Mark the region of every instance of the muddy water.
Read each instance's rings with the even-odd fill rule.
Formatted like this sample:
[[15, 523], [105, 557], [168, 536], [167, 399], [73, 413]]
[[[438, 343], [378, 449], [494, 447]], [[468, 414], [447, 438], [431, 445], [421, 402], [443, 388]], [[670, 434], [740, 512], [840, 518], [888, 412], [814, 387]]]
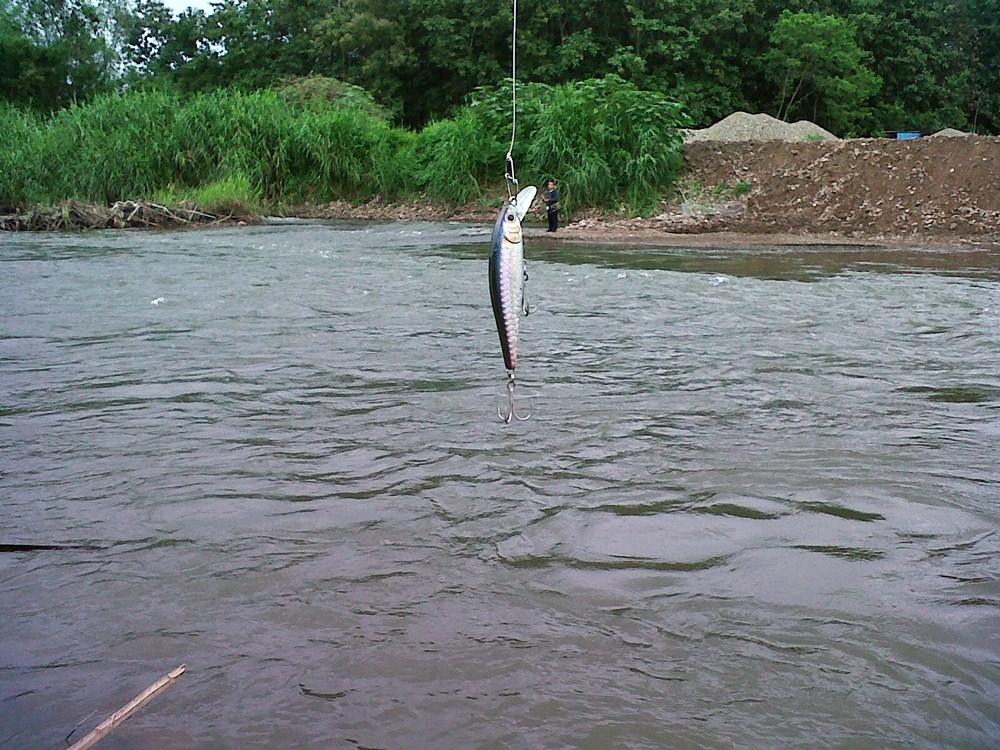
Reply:
[[534, 413], [530, 421], [505, 428], [494, 415], [504, 376], [488, 301], [481, 230], [437, 225], [288, 225], [215, 231], [0, 238], [0, 544], [71, 544], [95, 547], [0, 553], [0, 748], [59, 747], [79, 720], [91, 725], [178, 663], [190, 666], [182, 681], [101, 744], [114, 748], [993, 748], [1000, 744], [1000, 260], [989, 253], [762, 250], [726, 253], [558, 247], [529, 239], [530, 296], [539, 309], [523, 324], [522, 390]]

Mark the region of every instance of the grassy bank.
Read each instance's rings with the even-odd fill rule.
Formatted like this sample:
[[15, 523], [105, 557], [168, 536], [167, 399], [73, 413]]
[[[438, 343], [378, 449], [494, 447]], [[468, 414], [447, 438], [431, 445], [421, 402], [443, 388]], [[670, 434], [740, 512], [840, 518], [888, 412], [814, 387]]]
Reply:
[[[275, 90], [250, 93], [222, 91], [185, 98], [165, 92], [139, 92], [101, 97], [42, 118], [0, 103], [0, 131], [8, 135], [0, 147], [0, 206], [13, 208], [52, 204], [69, 199], [107, 204], [120, 200], [145, 199], [163, 203], [190, 202], [217, 213], [337, 200], [364, 201], [378, 196], [391, 201], [422, 199], [455, 204], [498, 197], [509, 134], [509, 89], [478, 90], [452, 118], [433, 122], [418, 132], [396, 127], [362, 95], [327, 97], [321, 80]], [[661, 95], [642, 91], [614, 76], [551, 87], [534, 83], [520, 89], [516, 156], [521, 182], [537, 184], [551, 174], [562, 180], [567, 208], [597, 206], [639, 211], [651, 206], [676, 177], [681, 165], [680, 109]]]

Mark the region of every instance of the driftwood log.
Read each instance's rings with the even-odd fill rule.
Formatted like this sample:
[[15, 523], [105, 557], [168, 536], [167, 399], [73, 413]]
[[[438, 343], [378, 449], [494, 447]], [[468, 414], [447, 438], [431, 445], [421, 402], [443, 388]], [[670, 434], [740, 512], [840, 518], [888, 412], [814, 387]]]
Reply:
[[0, 216], [0, 231], [72, 231], [86, 229], [99, 229], [141, 227], [172, 227], [176, 226], [216, 224], [247, 218], [207, 213], [195, 207], [170, 207], [146, 201], [119, 201], [109, 206], [94, 205], [75, 201], [66, 201], [53, 207], [36, 208], [24, 213]]
[[120, 709], [116, 711], [103, 721], [93, 730], [84, 737], [72, 745], [68, 750], [88, 750], [157, 695], [175, 682], [186, 670], [186, 665], [181, 665], [162, 677]]

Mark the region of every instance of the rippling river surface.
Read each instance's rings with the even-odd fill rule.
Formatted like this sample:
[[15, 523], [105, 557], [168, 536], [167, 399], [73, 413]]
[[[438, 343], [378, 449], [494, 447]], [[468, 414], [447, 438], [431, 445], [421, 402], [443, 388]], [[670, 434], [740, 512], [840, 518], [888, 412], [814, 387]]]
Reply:
[[[285, 225], [193, 232], [20, 236], [0, 239], [0, 621], [0, 748], [58, 748], [77, 723], [87, 719], [74, 738], [179, 663], [190, 668], [177, 684], [101, 743], [104, 750], [206, 748], [997, 748], [1000, 734], [1000, 255], [852, 249], [657, 250], [559, 246], [528, 238], [529, 298], [539, 309], [524, 322], [519, 393], [533, 408], [531, 421], [505, 426], [495, 416], [505, 377], [488, 298], [484, 229], [431, 224]], [[26, 552], [14, 544], [84, 545]]]

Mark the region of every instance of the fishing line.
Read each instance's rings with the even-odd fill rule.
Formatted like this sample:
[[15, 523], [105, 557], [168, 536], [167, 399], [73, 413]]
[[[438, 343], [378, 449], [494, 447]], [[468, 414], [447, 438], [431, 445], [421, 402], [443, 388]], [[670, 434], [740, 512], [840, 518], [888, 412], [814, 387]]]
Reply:
[[523, 238], [521, 222], [528, 210], [536, 192], [533, 186], [518, 192], [513, 153], [516, 139], [517, 95], [516, 62], [517, 0], [512, 0], [511, 71], [511, 138], [505, 161], [505, 185], [508, 198], [501, 208], [492, 238], [489, 266], [490, 296], [508, 376], [506, 410], [503, 404], [498, 404], [497, 413], [500, 420], [508, 424], [512, 421], [524, 421], [530, 417], [530, 412], [519, 414], [515, 408], [515, 369], [517, 365], [518, 321], [521, 314], [527, 315], [531, 309], [524, 295], [524, 286], [528, 276], [523, 257]]
[[516, 44], [517, 22], [517, 0], [513, 0], [512, 35], [512, 63], [511, 67], [512, 95], [512, 120], [510, 145], [506, 157], [506, 169], [505, 176], [508, 198], [513, 200], [518, 182], [515, 175], [515, 168], [513, 156], [513, 149], [515, 144], [516, 128], [516, 92], [517, 88], [516, 79]]

